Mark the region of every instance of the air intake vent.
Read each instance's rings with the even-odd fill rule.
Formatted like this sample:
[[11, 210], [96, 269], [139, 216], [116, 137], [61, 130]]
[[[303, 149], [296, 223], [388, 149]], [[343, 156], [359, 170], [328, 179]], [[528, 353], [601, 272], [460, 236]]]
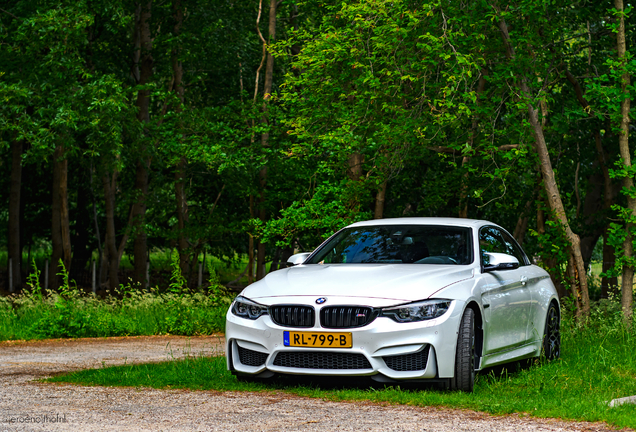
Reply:
[[332, 369], [340, 370], [363, 369], [372, 369], [371, 365], [365, 356], [361, 354], [347, 353], [309, 352], [279, 352], [274, 361], [274, 365], [283, 367], [309, 369]]
[[302, 305], [278, 305], [270, 307], [269, 313], [273, 321], [280, 326], [291, 327], [309, 328], [314, 326], [315, 318], [315, 312], [313, 307]]
[[268, 354], [244, 348], [237, 346], [239, 355], [239, 359], [242, 364], [248, 366], [261, 366], [265, 364]]
[[383, 359], [386, 363], [387, 367], [395, 371], [421, 371], [426, 369], [429, 353], [430, 346], [428, 345], [423, 349], [416, 353], [392, 356], [384, 356]]
[[321, 326], [325, 328], [353, 328], [362, 327], [368, 324], [374, 320], [376, 315], [373, 309], [369, 307], [351, 306], [329, 306], [321, 309], [320, 314]]

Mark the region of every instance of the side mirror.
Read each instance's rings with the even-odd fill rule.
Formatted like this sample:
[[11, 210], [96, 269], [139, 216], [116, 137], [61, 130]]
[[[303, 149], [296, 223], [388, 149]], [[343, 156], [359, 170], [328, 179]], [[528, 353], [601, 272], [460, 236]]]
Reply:
[[518, 260], [513, 256], [507, 254], [490, 252], [483, 252], [484, 263], [483, 268], [484, 272], [499, 270], [506, 270], [517, 269], [520, 264]]
[[287, 267], [292, 267], [303, 263], [308, 257], [311, 253], [298, 253], [288, 258], [287, 263], [286, 262]]

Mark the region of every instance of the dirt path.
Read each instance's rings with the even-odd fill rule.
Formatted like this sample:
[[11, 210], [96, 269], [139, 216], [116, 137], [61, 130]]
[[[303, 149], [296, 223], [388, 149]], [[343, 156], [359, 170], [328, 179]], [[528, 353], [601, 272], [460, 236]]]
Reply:
[[399, 406], [380, 406], [367, 403], [337, 403], [285, 395], [225, 392], [89, 387], [38, 383], [33, 380], [62, 372], [101, 366], [164, 360], [173, 357], [180, 357], [187, 353], [213, 355], [223, 351], [222, 336], [188, 338], [178, 337], [144, 337], [0, 343], [0, 431], [176, 431], [436, 431], [607, 431], [604, 425], [523, 418], [516, 416], [497, 417], [469, 411]]

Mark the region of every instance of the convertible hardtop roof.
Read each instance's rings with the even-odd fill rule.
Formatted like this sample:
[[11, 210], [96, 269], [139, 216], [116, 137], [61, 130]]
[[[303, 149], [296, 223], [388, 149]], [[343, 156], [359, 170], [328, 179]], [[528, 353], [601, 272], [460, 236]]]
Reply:
[[436, 225], [449, 226], [472, 227], [479, 227], [485, 225], [497, 225], [489, 221], [459, 218], [418, 217], [410, 217], [408, 218], [392, 218], [372, 220], [358, 222], [350, 225], [347, 227], [373, 226], [388, 225]]

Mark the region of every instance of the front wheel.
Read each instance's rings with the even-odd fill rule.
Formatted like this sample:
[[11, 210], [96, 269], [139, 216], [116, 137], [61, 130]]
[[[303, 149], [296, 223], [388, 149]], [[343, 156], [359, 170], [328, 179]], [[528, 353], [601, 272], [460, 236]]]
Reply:
[[551, 360], [559, 358], [560, 354], [561, 337], [560, 336], [560, 316], [557, 307], [554, 303], [551, 303], [547, 311], [542, 348], [543, 355], [547, 360]]
[[451, 390], [458, 390], [466, 392], [472, 392], [474, 387], [475, 373], [475, 320], [474, 311], [468, 307], [463, 314], [459, 329], [457, 342], [454, 377], [450, 381], [450, 386]]

